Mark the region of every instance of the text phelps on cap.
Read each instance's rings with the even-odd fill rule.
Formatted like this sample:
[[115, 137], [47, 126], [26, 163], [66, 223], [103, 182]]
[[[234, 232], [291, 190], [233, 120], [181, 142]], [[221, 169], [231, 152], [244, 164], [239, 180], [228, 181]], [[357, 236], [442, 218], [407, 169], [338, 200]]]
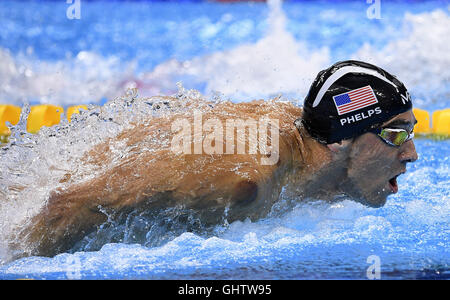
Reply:
[[355, 122], [362, 121], [360, 120], [366, 119], [370, 117], [374, 114], [381, 114], [382, 112], [381, 108], [379, 107], [374, 108], [376, 109], [371, 109], [366, 112], [367, 114], [366, 116], [365, 112], [364, 112], [356, 114], [350, 117], [340, 119], [341, 125], [344, 126], [344, 124], [349, 124]]

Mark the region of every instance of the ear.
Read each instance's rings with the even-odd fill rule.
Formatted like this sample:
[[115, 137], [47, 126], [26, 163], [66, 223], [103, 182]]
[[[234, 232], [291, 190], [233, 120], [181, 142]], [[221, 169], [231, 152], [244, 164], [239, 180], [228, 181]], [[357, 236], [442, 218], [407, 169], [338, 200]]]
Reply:
[[353, 140], [351, 139], [347, 139], [349, 140], [343, 140], [338, 143], [328, 144], [327, 145], [327, 146], [331, 152], [336, 153], [336, 154], [341, 153], [346, 150], [350, 148], [349, 147], [351, 144]]

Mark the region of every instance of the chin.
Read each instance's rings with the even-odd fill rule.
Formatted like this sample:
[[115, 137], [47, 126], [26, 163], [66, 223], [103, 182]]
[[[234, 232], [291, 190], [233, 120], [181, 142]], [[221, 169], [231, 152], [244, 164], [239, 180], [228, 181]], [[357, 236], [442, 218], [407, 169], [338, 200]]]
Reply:
[[355, 201], [364, 205], [368, 207], [374, 208], [378, 208], [383, 207], [386, 203], [389, 195], [393, 194], [393, 192], [388, 186], [383, 183], [374, 183], [364, 182], [364, 184], [360, 181], [354, 184], [352, 190], [347, 190], [345, 194]]
[[379, 199], [366, 201], [366, 203], [362, 203], [369, 207], [374, 208], [379, 208], [384, 206], [387, 200], [387, 198], [383, 198], [385, 199]]
[[382, 207], [386, 204], [388, 195], [382, 195], [378, 194], [374, 196], [371, 196], [354, 197], [350, 197], [355, 201], [360, 203], [368, 207], [374, 208], [378, 208]]
[[365, 205], [373, 208], [378, 208], [382, 207], [386, 204], [387, 200], [387, 198], [389, 194], [376, 192], [375, 195], [372, 195], [365, 197], [364, 202], [361, 203]]

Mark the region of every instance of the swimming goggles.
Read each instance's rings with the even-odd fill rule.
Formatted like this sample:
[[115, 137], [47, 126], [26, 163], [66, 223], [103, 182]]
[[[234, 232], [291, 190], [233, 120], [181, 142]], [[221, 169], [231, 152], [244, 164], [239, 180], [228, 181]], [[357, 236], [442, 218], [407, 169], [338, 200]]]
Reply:
[[403, 129], [385, 128], [376, 128], [369, 131], [375, 134], [379, 137], [386, 143], [391, 146], [398, 147], [402, 145], [404, 143], [414, 138], [414, 134], [413, 132], [409, 133], [408, 131]]

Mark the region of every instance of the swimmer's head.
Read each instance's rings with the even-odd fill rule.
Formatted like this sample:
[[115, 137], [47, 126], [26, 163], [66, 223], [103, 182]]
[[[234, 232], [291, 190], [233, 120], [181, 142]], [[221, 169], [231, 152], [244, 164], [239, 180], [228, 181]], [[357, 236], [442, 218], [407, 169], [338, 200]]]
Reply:
[[335, 64], [329, 68], [320, 72], [313, 83], [305, 100], [302, 118], [296, 121], [297, 126], [301, 124], [312, 138], [327, 146], [332, 154], [334, 164], [339, 164], [341, 168], [345, 170], [344, 178], [335, 178], [342, 183], [339, 187], [340, 191], [368, 206], [379, 207], [385, 204], [387, 196], [398, 191], [397, 177], [406, 171], [406, 163], [416, 161], [417, 155], [412, 138], [412, 131], [416, 121], [413, 113], [410, 95], [404, 85], [395, 77], [382, 69], [367, 63], [356, 61], [343, 61]]

